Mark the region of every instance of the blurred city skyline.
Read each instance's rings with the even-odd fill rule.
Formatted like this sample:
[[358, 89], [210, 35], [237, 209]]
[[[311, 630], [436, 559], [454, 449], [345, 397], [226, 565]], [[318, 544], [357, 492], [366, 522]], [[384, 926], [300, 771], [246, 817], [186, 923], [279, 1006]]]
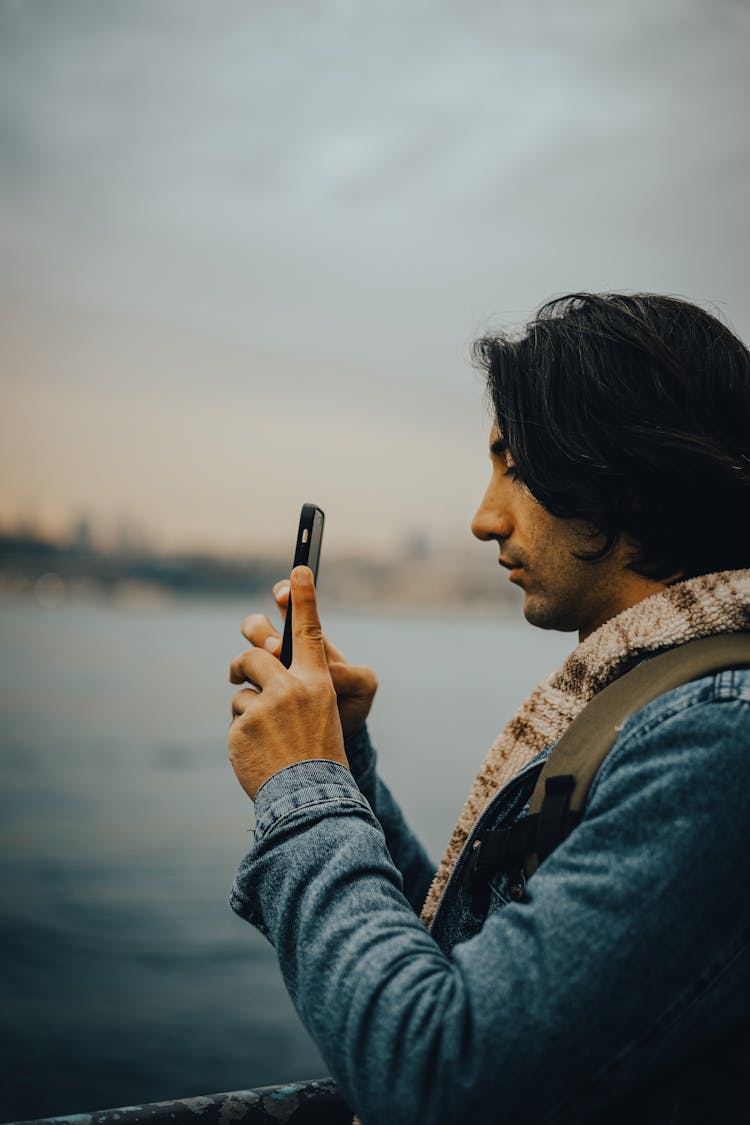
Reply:
[[314, 500], [327, 511], [327, 550], [386, 556], [416, 534], [434, 546], [469, 542], [469, 522], [488, 472], [482, 386], [468, 361], [471, 339], [493, 326], [521, 323], [545, 298], [574, 289], [642, 289], [680, 294], [716, 309], [747, 340], [750, 335], [747, 203], [750, 128], [747, 111], [750, 11], [738, 0], [536, 3], [438, 0], [368, 6], [348, 0], [252, 5], [234, 0], [145, 3], [0, 1], [0, 345], [3, 406], [0, 424], [0, 527], [27, 521], [58, 537], [82, 515], [111, 543], [128, 525], [155, 547], [237, 553], [287, 551], [301, 501]]

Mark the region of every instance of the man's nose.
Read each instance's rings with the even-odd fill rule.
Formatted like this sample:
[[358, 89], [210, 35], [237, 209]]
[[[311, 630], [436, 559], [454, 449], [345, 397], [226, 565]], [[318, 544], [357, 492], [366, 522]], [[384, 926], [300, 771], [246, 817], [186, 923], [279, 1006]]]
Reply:
[[471, 529], [474, 536], [480, 540], [485, 541], [510, 538], [513, 528], [509, 511], [500, 508], [497, 504], [491, 502], [489, 495], [485, 495], [472, 520]]

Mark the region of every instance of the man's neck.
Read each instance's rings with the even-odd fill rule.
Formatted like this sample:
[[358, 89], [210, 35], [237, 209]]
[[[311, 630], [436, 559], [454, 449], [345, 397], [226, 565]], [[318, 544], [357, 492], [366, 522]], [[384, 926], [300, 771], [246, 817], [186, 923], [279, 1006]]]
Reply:
[[594, 618], [579, 629], [579, 641], [583, 641], [602, 625], [621, 613], [649, 597], [664, 590], [681, 576], [675, 575], [663, 580], [652, 579], [630, 570], [623, 570], [622, 579], [608, 602]]

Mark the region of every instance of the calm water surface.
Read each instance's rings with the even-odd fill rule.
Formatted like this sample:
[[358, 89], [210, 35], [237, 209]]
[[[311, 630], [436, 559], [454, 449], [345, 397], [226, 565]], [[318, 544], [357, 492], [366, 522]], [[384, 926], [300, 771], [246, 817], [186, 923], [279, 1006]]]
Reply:
[[[227, 765], [225, 742], [231, 688], [225, 680], [229, 661], [244, 646], [237, 625], [250, 607], [227, 601], [186, 602], [148, 607], [110, 601], [70, 603], [54, 610], [5, 595], [0, 601], [1, 700], [0, 949], [3, 980], [1, 1119], [25, 1118], [242, 1088], [322, 1075], [327, 1069], [290, 1006], [270, 946], [227, 908], [227, 891], [247, 843], [253, 810]], [[572, 637], [539, 632], [498, 610], [491, 620], [366, 618], [326, 614], [326, 629], [352, 659], [375, 667], [381, 686], [371, 724], [383, 772], [433, 856], [438, 857], [489, 742], [530, 688], [571, 650]]]

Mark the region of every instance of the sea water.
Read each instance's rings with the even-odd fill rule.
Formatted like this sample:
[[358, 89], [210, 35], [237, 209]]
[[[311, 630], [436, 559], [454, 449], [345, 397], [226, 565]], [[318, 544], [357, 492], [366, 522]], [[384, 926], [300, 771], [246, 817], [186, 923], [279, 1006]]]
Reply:
[[[249, 841], [253, 807], [234, 779], [225, 750], [232, 687], [227, 683], [228, 662], [245, 646], [238, 624], [251, 607], [228, 600], [156, 602], [93, 598], [54, 604], [4, 594], [0, 601], [1, 702], [0, 959], [3, 986], [1, 1120], [20, 1119], [272, 1084], [318, 1076], [327, 1070], [286, 996], [271, 946], [227, 907], [228, 888]], [[352, 661], [371, 664], [381, 682], [370, 725], [384, 775], [429, 851], [438, 859], [486, 748], [530, 688], [571, 650], [574, 638], [532, 630], [518, 612], [501, 608], [467, 618], [457, 611], [428, 618], [327, 613], [324, 628]]]

